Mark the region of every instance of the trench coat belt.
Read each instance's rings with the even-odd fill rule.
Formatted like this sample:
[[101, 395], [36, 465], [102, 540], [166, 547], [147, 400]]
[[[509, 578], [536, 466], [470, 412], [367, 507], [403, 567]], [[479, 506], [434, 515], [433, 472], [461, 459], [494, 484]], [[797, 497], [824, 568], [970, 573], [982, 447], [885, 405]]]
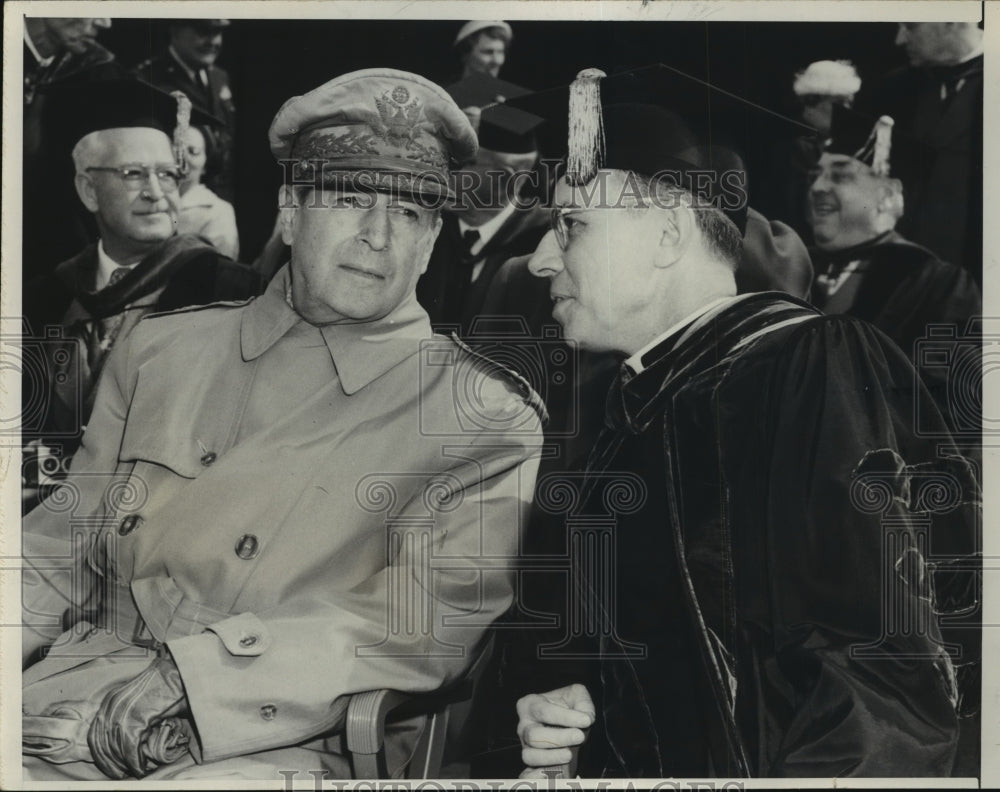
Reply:
[[157, 648], [168, 640], [200, 633], [208, 626], [231, 616], [228, 612], [209, 608], [188, 598], [170, 576], [135, 579], [130, 585], [113, 585], [110, 599], [112, 604], [106, 616], [114, 622], [105, 626], [114, 628], [119, 635], [138, 646]]

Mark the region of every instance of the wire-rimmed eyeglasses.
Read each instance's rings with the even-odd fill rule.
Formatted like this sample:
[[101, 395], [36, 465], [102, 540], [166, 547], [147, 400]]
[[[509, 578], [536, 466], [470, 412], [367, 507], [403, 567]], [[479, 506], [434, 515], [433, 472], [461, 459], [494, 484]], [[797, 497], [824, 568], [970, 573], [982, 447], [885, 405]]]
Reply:
[[155, 176], [162, 190], [167, 193], [176, 191], [179, 187], [182, 176], [179, 170], [175, 166], [156, 165], [152, 166], [140, 164], [125, 164], [118, 166], [94, 166], [86, 168], [86, 172], [96, 171], [114, 173], [118, 175], [125, 185], [131, 189], [141, 189], [150, 181], [151, 176]]

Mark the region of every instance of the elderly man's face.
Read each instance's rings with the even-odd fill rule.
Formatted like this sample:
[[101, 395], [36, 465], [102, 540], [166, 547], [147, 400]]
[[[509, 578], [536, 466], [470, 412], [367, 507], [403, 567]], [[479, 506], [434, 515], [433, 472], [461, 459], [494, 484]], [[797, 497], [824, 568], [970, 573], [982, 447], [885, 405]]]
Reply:
[[[90, 170], [77, 179], [84, 179], [81, 196], [88, 208], [95, 213], [106, 248], [111, 245], [117, 248], [137, 250], [168, 239], [175, 233], [179, 207], [179, 195], [176, 184], [162, 181], [152, 172], [133, 184], [123, 179], [117, 171]], [[150, 128], [122, 128], [101, 131], [96, 161], [87, 163], [88, 167], [117, 168], [126, 165], [172, 170], [176, 170], [170, 140], [162, 131]]]
[[223, 40], [221, 29], [208, 26], [178, 25], [171, 29], [171, 43], [181, 60], [192, 69], [207, 68], [213, 65], [221, 52]]
[[98, 32], [111, 26], [111, 20], [106, 18], [49, 18], [45, 20], [48, 31], [60, 48], [75, 54], [83, 54], [95, 44]]
[[882, 232], [879, 222], [880, 215], [879, 204], [885, 199], [882, 181], [875, 176], [867, 165], [847, 155], [824, 153], [813, 172], [808, 202], [808, 217], [817, 245], [824, 250], [838, 250], [867, 242]]
[[282, 209], [283, 238], [292, 248], [292, 303], [300, 315], [313, 324], [372, 321], [383, 318], [414, 294], [417, 280], [426, 269], [441, 223], [438, 212], [422, 207], [411, 200], [382, 194], [306, 190], [295, 196], [295, 206]]
[[[584, 349], [630, 353], [619, 341], [624, 320], [647, 312], [653, 298], [648, 284], [652, 263], [656, 261], [660, 236], [656, 226], [656, 208], [637, 209], [609, 206], [594, 206], [596, 201], [583, 201], [579, 192], [569, 187], [564, 180], [557, 185], [554, 198], [555, 210], [562, 213], [567, 233], [565, 249], [561, 249], [554, 232], [550, 231], [543, 239], [528, 265], [533, 275], [550, 278], [550, 296], [554, 302], [553, 316], [563, 328], [565, 337], [576, 340]], [[614, 204], [624, 184], [624, 177], [618, 172], [611, 172], [606, 183], [609, 203]]]
[[899, 23], [895, 41], [896, 45], [904, 47], [911, 64], [917, 66], [947, 65], [959, 62], [965, 55], [968, 48], [964, 35], [964, 29], [956, 23]]
[[498, 76], [499, 72], [505, 61], [506, 44], [503, 39], [491, 37], [485, 32], [479, 34], [465, 60], [465, 71], [466, 75], [473, 72], [478, 72], [488, 74], [494, 78]]

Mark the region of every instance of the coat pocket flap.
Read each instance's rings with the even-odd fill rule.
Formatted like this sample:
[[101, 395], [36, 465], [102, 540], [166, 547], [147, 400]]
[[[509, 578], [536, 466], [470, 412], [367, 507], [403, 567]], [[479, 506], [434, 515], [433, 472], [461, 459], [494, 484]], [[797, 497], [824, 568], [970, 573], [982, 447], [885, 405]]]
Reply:
[[164, 467], [185, 478], [196, 478], [221, 455], [220, 430], [225, 431], [226, 420], [216, 414], [213, 421], [191, 405], [203, 402], [189, 399], [184, 393], [165, 400], [161, 394], [176, 392], [176, 382], [172, 384], [162, 371], [144, 367], [140, 369], [126, 424], [119, 457], [122, 462], [147, 462]]

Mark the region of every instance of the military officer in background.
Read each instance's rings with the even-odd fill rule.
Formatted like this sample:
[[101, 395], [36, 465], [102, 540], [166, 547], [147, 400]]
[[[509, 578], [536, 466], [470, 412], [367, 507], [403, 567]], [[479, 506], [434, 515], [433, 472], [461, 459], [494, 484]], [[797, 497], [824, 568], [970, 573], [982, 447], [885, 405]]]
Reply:
[[[459, 677], [475, 657], [485, 629], [513, 601], [510, 574], [486, 566], [516, 554], [521, 523], [533, 491], [541, 433], [536, 394], [447, 337], [435, 336], [414, 292], [442, 223], [433, 205], [448, 194], [449, 165], [475, 155], [476, 139], [466, 116], [440, 87], [414, 74], [375, 68], [341, 76], [284, 104], [271, 124], [270, 144], [277, 159], [296, 161], [279, 193], [282, 234], [293, 252], [263, 296], [247, 304], [192, 309], [145, 319], [111, 358], [69, 482], [25, 519], [24, 653], [50, 646], [45, 658], [26, 667], [23, 678], [23, 769], [30, 780], [203, 777], [278, 780], [278, 768], [313, 769], [348, 778], [342, 731], [349, 695], [378, 688], [430, 692]], [[412, 728], [386, 735], [390, 765], [409, 757], [416, 736]], [[357, 139], [368, 140], [371, 149], [358, 154]]]
[[236, 129], [236, 111], [227, 71], [215, 64], [222, 49], [224, 32], [231, 24], [229, 19], [177, 19], [170, 24], [170, 42], [166, 50], [136, 67], [137, 74], [143, 79], [166, 91], [181, 90], [189, 97], [196, 108], [220, 121], [222, 127], [203, 130], [210, 136], [209, 147], [214, 152], [212, 161], [206, 164], [206, 184], [227, 201], [233, 201], [233, 152]]

